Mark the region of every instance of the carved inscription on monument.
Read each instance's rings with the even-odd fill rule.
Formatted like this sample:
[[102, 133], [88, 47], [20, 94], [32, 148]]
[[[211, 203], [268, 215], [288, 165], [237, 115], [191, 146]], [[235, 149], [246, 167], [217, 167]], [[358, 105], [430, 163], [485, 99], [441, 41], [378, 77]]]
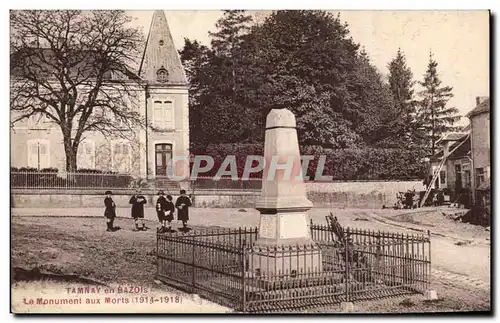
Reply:
[[277, 224], [276, 226], [277, 216], [275, 215], [265, 215], [261, 214], [261, 218], [259, 230], [259, 237], [264, 238], [275, 239], [277, 236]]
[[280, 235], [279, 239], [300, 238], [305, 238], [309, 237], [309, 229], [307, 221], [307, 217], [305, 213], [286, 213], [284, 214], [280, 214]]

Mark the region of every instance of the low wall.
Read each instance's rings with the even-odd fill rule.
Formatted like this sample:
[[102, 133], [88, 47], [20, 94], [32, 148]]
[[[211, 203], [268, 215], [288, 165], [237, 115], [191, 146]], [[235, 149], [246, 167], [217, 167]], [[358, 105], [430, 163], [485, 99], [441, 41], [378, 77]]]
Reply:
[[[414, 189], [418, 191], [425, 189], [421, 181], [402, 181], [400, 182], [344, 182], [322, 183], [306, 183], [308, 197], [316, 207], [357, 208], [380, 208], [384, 205], [389, 206], [396, 202], [396, 192]], [[104, 194], [101, 190], [92, 191], [86, 190], [82, 191], [52, 190], [39, 191], [14, 189], [11, 192], [11, 207], [45, 208], [56, 207], [80, 208], [85, 207], [103, 207]], [[220, 191], [198, 190], [194, 192], [196, 207], [243, 208], [253, 207], [260, 193], [259, 191]], [[128, 207], [130, 197], [133, 192], [125, 190], [113, 190], [115, 203], [119, 207]], [[147, 198], [149, 206], [153, 206], [157, 198], [153, 191], [142, 193]]]

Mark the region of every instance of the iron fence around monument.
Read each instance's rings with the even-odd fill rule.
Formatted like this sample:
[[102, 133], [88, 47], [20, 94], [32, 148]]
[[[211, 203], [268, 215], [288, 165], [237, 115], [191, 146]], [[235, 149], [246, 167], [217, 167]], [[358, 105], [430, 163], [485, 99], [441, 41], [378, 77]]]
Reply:
[[[430, 288], [430, 241], [427, 235], [411, 235], [344, 228], [350, 242], [343, 245], [332, 235], [328, 226], [310, 223], [311, 235], [316, 243], [311, 245], [255, 246], [258, 233], [257, 228], [227, 229], [223, 228], [199, 230], [186, 233], [161, 233], [157, 235], [157, 278], [170, 285], [242, 312], [268, 312], [298, 310], [310, 307], [336, 304], [345, 301], [356, 301], [403, 295], [423, 293]], [[319, 252], [321, 261], [319, 268], [315, 260]]]

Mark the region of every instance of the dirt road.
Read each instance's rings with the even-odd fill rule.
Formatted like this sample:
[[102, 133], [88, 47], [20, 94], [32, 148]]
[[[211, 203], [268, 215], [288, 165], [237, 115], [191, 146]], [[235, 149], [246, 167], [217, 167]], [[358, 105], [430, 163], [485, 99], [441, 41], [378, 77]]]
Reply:
[[[437, 277], [446, 277], [459, 280], [474, 287], [485, 289], [489, 289], [490, 275], [490, 232], [479, 226], [456, 222], [443, 216], [442, 213], [445, 209], [438, 208], [413, 210], [377, 210], [355, 209], [332, 209], [314, 208], [308, 211], [309, 217], [316, 223], [326, 223], [325, 216], [332, 212], [343, 226], [384, 231], [411, 233], [426, 233], [429, 229], [431, 234], [433, 274]], [[237, 228], [259, 226], [259, 211], [252, 209], [191, 208], [189, 225], [217, 226]], [[102, 216], [102, 208], [77, 209], [62, 208], [58, 209], [46, 209], [14, 208], [11, 214], [15, 216]], [[156, 211], [152, 208], [147, 208], [144, 213], [147, 220], [156, 221]], [[128, 219], [130, 212], [128, 208], [117, 209], [118, 215]]]
[[[77, 215], [77, 211], [65, 209], [57, 216], [49, 217], [29, 216], [27, 210], [14, 209], [12, 221], [12, 265], [28, 269], [37, 267], [42, 271], [75, 274], [107, 282], [134, 284], [153, 288], [152, 281], [156, 270], [154, 251], [155, 231], [151, 230], [144, 232], [132, 232], [133, 222], [130, 218], [118, 218], [115, 224], [123, 229], [110, 234], [105, 232], [105, 223], [103, 217], [89, 217], [89, 210], [80, 211], [80, 217], [61, 217], [61, 215]], [[489, 285], [473, 284], [478, 274], [471, 272], [478, 266], [463, 257], [456, 257], [457, 265], [449, 260], [453, 257], [449, 250], [461, 250], [446, 238], [433, 236], [433, 268], [432, 289], [437, 291], [439, 298], [438, 302], [426, 302], [421, 295], [416, 295], [404, 300], [399, 299], [386, 299], [357, 305], [357, 312], [423, 312], [446, 311], [487, 311], [491, 308]], [[206, 209], [193, 209], [191, 225], [202, 222], [205, 227], [215, 220], [215, 225], [232, 227], [257, 225], [259, 220], [257, 211], [240, 212], [236, 210]], [[404, 231], [397, 229], [391, 230], [391, 225], [378, 221], [359, 210], [339, 210], [335, 212], [342, 224], [356, 227], [360, 227], [389, 231]], [[311, 210], [311, 218], [316, 222], [323, 222], [326, 210]], [[321, 312], [339, 312], [337, 305], [313, 310]], [[489, 262], [478, 257], [477, 262], [489, 267]], [[453, 276], [449, 269], [457, 270], [463, 274]], [[438, 269], [441, 261], [444, 265], [445, 271]], [[50, 210], [51, 215], [58, 215], [56, 210]], [[149, 222], [147, 226], [154, 227], [155, 222]], [[477, 246], [471, 245], [466, 248], [477, 248]], [[146, 217], [151, 218], [149, 210]], [[445, 258], [446, 253], [451, 256]]]

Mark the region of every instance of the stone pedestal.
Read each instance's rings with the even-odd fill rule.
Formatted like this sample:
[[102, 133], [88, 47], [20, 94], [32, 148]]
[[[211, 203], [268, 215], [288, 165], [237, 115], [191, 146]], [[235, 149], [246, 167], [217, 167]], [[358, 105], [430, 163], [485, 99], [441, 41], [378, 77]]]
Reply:
[[[311, 249], [315, 244], [311, 238], [307, 211], [312, 207], [312, 203], [307, 198], [305, 185], [303, 181], [300, 155], [297, 135], [295, 118], [292, 112], [287, 109], [274, 109], [267, 115], [264, 153], [265, 165], [264, 169], [261, 194], [256, 203], [256, 209], [260, 211], [259, 235], [255, 245], [263, 251], [253, 255], [250, 265], [252, 270], [257, 270], [263, 275], [286, 271], [303, 271], [321, 270], [321, 254], [318, 248], [313, 252], [301, 249], [307, 244]], [[287, 247], [299, 247], [294, 252], [285, 251]]]
[[252, 253], [252, 257], [250, 265], [249, 271], [263, 277], [267, 277], [272, 278], [276, 275], [280, 275], [280, 278], [287, 279], [306, 279], [311, 278], [302, 275], [309, 273], [322, 271], [322, 258], [320, 249], [309, 245], [309, 248], [294, 248], [290, 249], [277, 247], [276, 249], [272, 248], [263, 248], [259, 251]]

